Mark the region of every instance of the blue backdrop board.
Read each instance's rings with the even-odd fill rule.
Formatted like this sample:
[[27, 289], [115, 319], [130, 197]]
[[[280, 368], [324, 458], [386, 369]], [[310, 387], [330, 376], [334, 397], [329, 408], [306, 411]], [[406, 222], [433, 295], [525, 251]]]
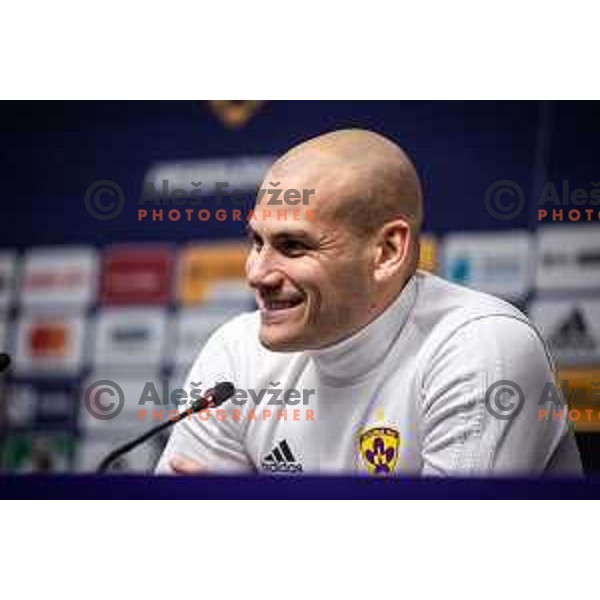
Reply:
[[[90, 417], [91, 390], [98, 381], [117, 381], [128, 398], [136, 398], [150, 381], [164, 400], [180, 384], [196, 353], [217, 326], [239, 312], [253, 309], [252, 296], [244, 285], [245, 221], [232, 218], [236, 208], [245, 214], [271, 160], [300, 141], [334, 129], [358, 127], [375, 130], [401, 144], [416, 164], [425, 190], [425, 220], [421, 266], [454, 281], [502, 296], [527, 312], [544, 333], [557, 358], [561, 376], [580, 392], [570, 397], [573, 422], [587, 471], [600, 469], [600, 401], [596, 384], [600, 379], [600, 113], [598, 102], [281, 101], [73, 102], [2, 102], [0, 113], [0, 349], [13, 356], [13, 365], [0, 381], [0, 468], [3, 473], [91, 473], [107, 450], [154, 423], [141, 420], [133, 405], [108, 424]], [[265, 480], [244, 483], [242, 496], [260, 497], [259, 485], [277, 497], [333, 497], [337, 486], [355, 495], [430, 496], [559, 495], [560, 485], [472, 482], [440, 491], [437, 483], [386, 484], [332, 480], [319, 491], [315, 479], [300, 483]], [[90, 476], [81, 483], [64, 475], [61, 479], [20, 481], [13, 490], [9, 479], [0, 479], [0, 495], [51, 494], [52, 480], [68, 495], [107, 494], [107, 488]], [[164, 437], [142, 447], [117, 466], [123, 473], [148, 473], [165, 441]], [[228, 479], [211, 483], [177, 482], [173, 495], [235, 496]], [[159, 497], [167, 493], [166, 482], [119, 481], [118, 493]], [[585, 489], [569, 483], [566, 494], [585, 498]], [[238, 204], [227, 194], [233, 188], [241, 190]], [[200, 210], [210, 211], [211, 219], [199, 218]], [[186, 221], [184, 208], [192, 206], [192, 217]], [[227, 218], [215, 218], [221, 208]]]

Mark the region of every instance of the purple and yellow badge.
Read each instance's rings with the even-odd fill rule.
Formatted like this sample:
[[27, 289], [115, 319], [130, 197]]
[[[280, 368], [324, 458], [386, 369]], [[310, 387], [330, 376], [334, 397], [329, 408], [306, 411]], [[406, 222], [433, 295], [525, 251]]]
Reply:
[[389, 427], [374, 427], [367, 430], [359, 436], [359, 452], [369, 474], [374, 475], [388, 475], [393, 473], [397, 464], [400, 444], [400, 436], [398, 431]]

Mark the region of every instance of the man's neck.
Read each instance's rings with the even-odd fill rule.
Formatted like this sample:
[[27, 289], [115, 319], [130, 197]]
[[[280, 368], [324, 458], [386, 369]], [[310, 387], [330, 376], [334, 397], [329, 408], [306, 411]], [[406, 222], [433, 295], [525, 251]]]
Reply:
[[335, 386], [348, 385], [361, 379], [383, 361], [404, 325], [415, 301], [417, 290], [416, 277], [411, 277], [400, 289], [399, 293], [386, 303], [370, 321], [353, 334], [334, 344], [322, 349], [308, 351], [325, 383]]

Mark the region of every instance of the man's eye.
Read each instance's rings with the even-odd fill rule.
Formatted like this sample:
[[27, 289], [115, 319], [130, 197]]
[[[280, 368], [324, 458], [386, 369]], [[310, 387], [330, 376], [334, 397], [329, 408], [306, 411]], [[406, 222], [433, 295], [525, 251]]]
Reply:
[[292, 254], [298, 254], [303, 253], [309, 249], [306, 244], [302, 242], [295, 240], [288, 240], [282, 243], [282, 249], [285, 253]]

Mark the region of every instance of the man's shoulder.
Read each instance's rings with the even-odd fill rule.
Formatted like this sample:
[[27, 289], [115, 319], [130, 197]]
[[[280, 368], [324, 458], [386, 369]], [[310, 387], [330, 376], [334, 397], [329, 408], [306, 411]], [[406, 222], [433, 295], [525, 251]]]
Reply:
[[417, 274], [418, 295], [417, 310], [418, 316], [442, 322], [446, 319], [453, 321], [467, 321], [488, 316], [498, 316], [511, 317], [527, 321], [527, 317], [515, 306], [504, 300], [493, 295], [459, 285], [432, 274], [420, 271]]
[[414, 317], [421, 329], [426, 330], [433, 346], [442, 344], [458, 334], [466, 331], [474, 335], [491, 336], [498, 338], [510, 338], [514, 341], [535, 339], [545, 345], [539, 333], [524, 313], [515, 306], [500, 298], [450, 282], [432, 274], [418, 272], [419, 295]]

